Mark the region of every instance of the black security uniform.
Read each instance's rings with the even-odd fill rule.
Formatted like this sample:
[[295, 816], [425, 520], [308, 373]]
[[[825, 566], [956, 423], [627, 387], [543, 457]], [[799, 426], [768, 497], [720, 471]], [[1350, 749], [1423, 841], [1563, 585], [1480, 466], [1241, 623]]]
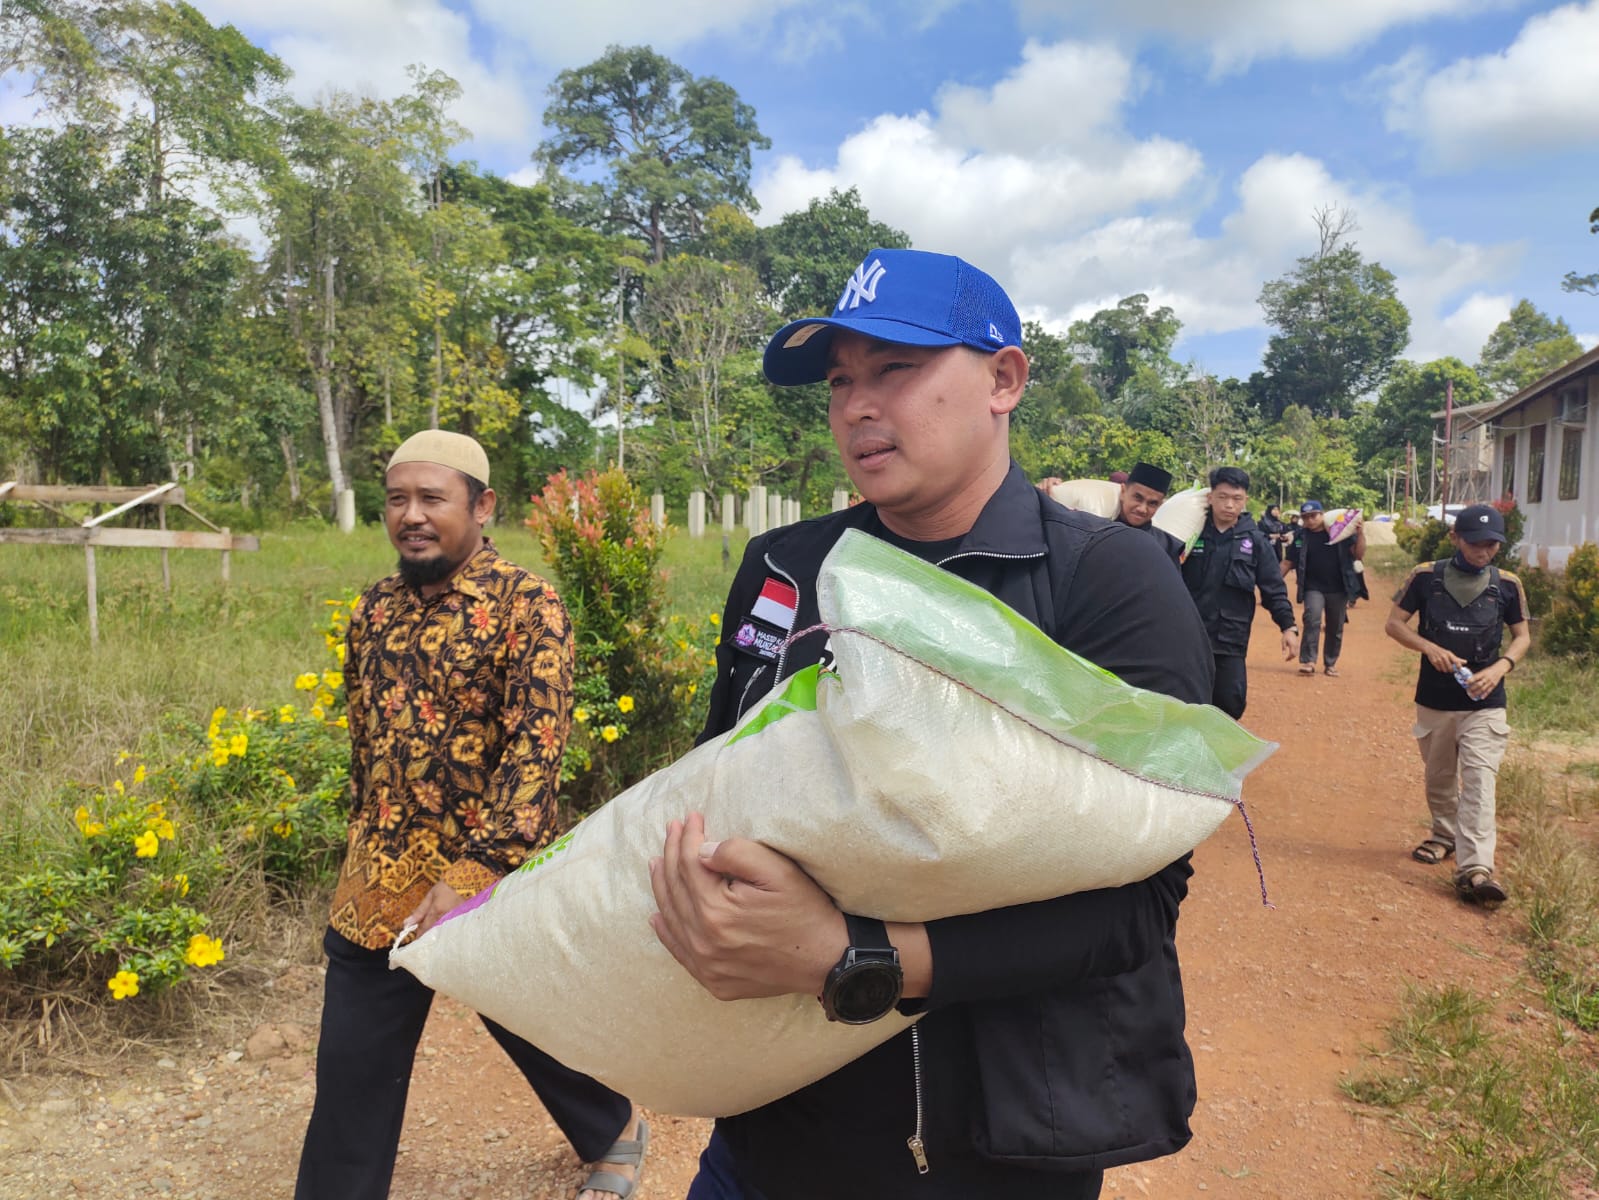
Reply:
[[1214, 689], [1211, 702], [1236, 720], [1242, 716], [1247, 704], [1247, 680], [1245, 660], [1256, 604], [1256, 590], [1278, 626], [1285, 632], [1295, 628], [1294, 614], [1275, 554], [1267, 538], [1246, 512], [1233, 527], [1222, 533], [1208, 516], [1202, 533], [1189, 552], [1182, 569], [1183, 578], [1204, 623], [1214, 656]]
[[1164, 552], [1174, 565], [1181, 566], [1185, 549], [1184, 543], [1173, 535], [1156, 527], [1152, 522], [1142, 526], [1132, 526], [1118, 513], [1116, 521], [1129, 527], [1145, 532], [1154, 538]]
[[1312, 530], [1296, 527], [1288, 551], [1288, 564], [1296, 575], [1296, 599], [1303, 609], [1304, 626], [1299, 659], [1302, 664], [1314, 664], [1322, 630], [1325, 625], [1324, 663], [1332, 668], [1339, 659], [1348, 603], [1363, 594], [1361, 574], [1354, 569], [1354, 537], [1333, 544], [1328, 529]]
[[[1186, 855], [1142, 882], [927, 923], [935, 970], [923, 1021], [838, 1071], [771, 1104], [717, 1122], [717, 1136], [730, 1148], [741, 1188], [769, 1200], [846, 1200], [906, 1196], [951, 1200], [1012, 1194], [1060, 1199], [1099, 1196], [1103, 1169], [1172, 1153], [1187, 1143], [1195, 1090], [1174, 932], [1191, 869]], [[847, 528], [862, 528], [983, 587], [1070, 649], [1131, 683], [1196, 703], [1210, 697], [1211, 664], [1198, 614], [1153, 541], [1095, 516], [1063, 508], [1031, 486], [1015, 463], [968, 533], [944, 543], [915, 543], [892, 535], [868, 503], [752, 538], [728, 599], [722, 629], [742, 632], [768, 580], [797, 592], [793, 630], [819, 624], [815, 580], [823, 558]], [[726, 731], [780, 679], [825, 657], [827, 632], [817, 630], [784, 647], [782, 637], [723, 637], [703, 740]], [[929, 1171], [920, 1176], [906, 1142], [921, 1116]], [[805, 797], [802, 771], [794, 781], [794, 802]]]

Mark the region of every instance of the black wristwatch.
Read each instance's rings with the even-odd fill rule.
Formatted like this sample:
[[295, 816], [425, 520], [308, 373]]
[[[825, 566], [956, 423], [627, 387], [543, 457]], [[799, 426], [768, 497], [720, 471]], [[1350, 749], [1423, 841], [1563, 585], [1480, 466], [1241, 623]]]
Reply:
[[850, 944], [839, 961], [828, 974], [820, 1000], [828, 1020], [854, 1025], [868, 1024], [881, 1018], [894, 1009], [902, 994], [903, 974], [898, 951], [891, 945], [884, 921], [845, 913], [845, 918]]

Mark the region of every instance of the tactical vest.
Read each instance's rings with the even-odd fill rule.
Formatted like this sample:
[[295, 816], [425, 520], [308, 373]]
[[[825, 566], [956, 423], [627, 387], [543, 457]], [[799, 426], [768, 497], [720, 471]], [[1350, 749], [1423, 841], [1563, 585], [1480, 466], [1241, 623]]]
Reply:
[[1470, 663], [1483, 663], [1498, 655], [1503, 636], [1500, 577], [1499, 569], [1491, 564], [1486, 568], [1490, 574], [1489, 584], [1470, 605], [1462, 607], [1449, 593], [1444, 583], [1444, 573], [1449, 560], [1441, 560], [1432, 564], [1419, 630], [1421, 636]]

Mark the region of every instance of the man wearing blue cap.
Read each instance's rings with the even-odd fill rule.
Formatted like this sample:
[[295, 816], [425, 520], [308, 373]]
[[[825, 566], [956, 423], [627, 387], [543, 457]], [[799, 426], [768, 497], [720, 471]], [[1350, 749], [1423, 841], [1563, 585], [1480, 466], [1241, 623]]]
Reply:
[[[1414, 860], [1433, 866], [1455, 856], [1454, 885], [1461, 900], [1493, 907], [1507, 899], [1506, 887], [1495, 877], [1497, 772], [1508, 744], [1507, 698], [1503, 680], [1530, 648], [1530, 629], [1520, 580], [1491, 563], [1506, 540], [1503, 515], [1491, 505], [1479, 504], [1461, 510], [1449, 535], [1455, 553], [1448, 559], [1417, 565], [1397, 594], [1385, 627], [1388, 636], [1421, 655], [1415, 697], [1417, 717], [1414, 729], [1423, 763], [1431, 826], [1429, 836], [1410, 852]], [[1509, 646], [1500, 650], [1507, 627], [1512, 637]], [[1417, 628], [1410, 628], [1410, 618], [1419, 614]]]
[[[919, 1024], [833, 1074], [764, 1107], [718, 1121], [689, 1200], [845, 1200], [912, 1195], [936, 1200], [1005, 1195], [1098, 1197], [1104, 1168], [1172, 1153], [1187, 1143], [1195, 1090], [1173, 931], [1191, 870], [1186, 856], [1141, 883], [921, 924], [889, 924], [841, 912], [795, 863], [752, 839], [708, 840], [702, 817], [671, 823], [662, 857], [651, 864], [656, 935], [690, 973], [723, 1001], [783, 993], [816, 996], [831, 1019], [865, 1024], [894, 1010], [926, 1013]], [[1071, 649], [1134, 684], [1198, 703], [1210, 698], [1211, 658], [1197, 612], [1155, 540], [1127, 527], [1063, 508], [1033, 488], [1008, 455], [1009, 415], [1022, 398], [1028, 372], [1016, 310], [994, 279], [957, 258], [912, 251], [874, 250], [849, 279], [833, 313], [783, 327], [766, 347], [765, 373], [780, 386], [827, 382], [830, 427], [861, 505], [752, 538], [729, 595], [722, 627], [748, 635], [723, 638], [703, 741], [728, 729], [782, 678], [829, 657], [814, 590], [821, 561], [846, 529], [858, 527], [982, 586]]]
[[1295, 572], [1297, 583], [1297, 601], [1302, 607], [1303, 632], [1299, 648], [1299, 674], [1313, 676], [1318, 648], [1325, 627], [1325, 643], [1321, 647], [1325, 675], [1336, 678], [1349, 602], [1361, 594], [1361, 578], [1354, 564], [1364, 559], [1366, 545], [1363, 522], [1357, 515], [1355, 536], [1333, 544], [1321, 502], [1309, 499], [1301, 505], [1302, 526], [1293, 532], [1286, 557], [1286, 568]]

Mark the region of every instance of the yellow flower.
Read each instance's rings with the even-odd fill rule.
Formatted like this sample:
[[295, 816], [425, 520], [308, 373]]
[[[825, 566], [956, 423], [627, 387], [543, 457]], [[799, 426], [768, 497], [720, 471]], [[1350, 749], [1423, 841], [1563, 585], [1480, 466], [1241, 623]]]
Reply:
[[144, 764], [139, 764], [136, 768], [133, 777], [133, 783], [138, 784], [143, 783], [147, 777], [147, 772]]
[[125, 786], [121, 780], [119, 779], [113, 781], [112, 789], [119, 796], [125, 795]]
[[185, 956], [186, 961], [193, 966], [201, 968], [209, 966], [221, 961], [225, 957], [221, 941], [203, 934], [195, 934], [190, 939]]
[[590, 718], [590, 712], [586, 707], [578, 706], [573, 711], [573, 720], [579, 724], [586, 724]]
[[283, 838], [289, 837], [293, 830], [292, 822], [287, 821], [283, 821], [273, 825], [272, 829], [274, 833]]
[[213, 712], [211, 716], [211, 724], [219, 724], [227, 715], [228, 709], [224, 706], [218, 706]]
[[631, 695], [625, 694], [618, 698], [617, 705], [620, 712], [624, 714], [632, 712], [634, 708], [634, 700]]
[[74, 817], [75, 822], [81, 833], [85, 830], [89, 822], [89, 811], [86, 806], [81, 805], [75, 810]]
[[279, 773], [281, 777], [291, 790], [297, 788], [294, 778], [285, 771], [280, 770]]
[[285, 705], [280, 707], [278, 711], [278, 718], [280, 723], [294, 723], [296, 716], [296, 711], [293, 705]]
[[343, 729], [348, 729], [348, 721], [346, 716], [341, 715], [332, 723], [337, 727]]
[[245, 757], [248, 747], [248, 735], [241, 732], [232, 736], [228, 745], [229, 755], [236, 757]]
[[337, 644], [337, 639], [330, 633], [325, 633], [324, 636], [325, 644], [330, 650]]
[[135, 973], [124, 969], [119, 971], [108, 981], [107, 985], [115, 1000], [120, 1001], [137, 995], [139, 991], [139, 976]]
[[606, 725], [601, 731], [601, 736], [605, 742], [611, 743], [617, 740], [620, 735], [616, 725]]
[[124, 750], [118, 750], [115, 762], [119, 765], [132, 757], [131, 752]]
[[254, 722], [264, 719], [266, 715], [265, 711], [252, 708], [245, 709], [245, 719], [246, 723]]
[[162, 817], [155, 817], [147, 819], [147, 828], [156, 834], [158, 838], [172, 840], [175, 836], [175, 829], [173, 824], [169, 819]]
[[90, 821], [83, 827], [83, 833], [86, 838], [92, 838], [106, 834], [106, 825], [96, 821]]
[[334, 689], [340, 687], [344, 681], [343, 672], [330, 670], [322, 673], [322, 680], [326, 687], [330, 689]]
[[319, 681], [317, 675], [312, 672], [306, 672], [297, 676], [294, 682], [294, 686], [297, 690], [312, 691], [317, 687]]
[[176, 873], [173, 877], [173, 883], [175, 886], [179, 897], [185, 896], [189, 893], [190, 887], [190, 882], [186, 873]]
[[325, 708], [331, 706], [335, 703], [336, 698], [332, 692], [328, 691], [323, 691], [318, 694], [316, 698], [316, 703]]
[[710, 614], [708, 619], [710, 624], [714, 627], [720, 626], [720, 618], [719, 614], [713, 613]]
[[341, 666], [344, 664], [347, 651], [346, 645], [341, 642], [334, 647], [334, 652]]
[[344, 601], [341, 599], [325, 599], [323, 603], [327, 606], [336, 609], [342, 608]]
[[313, 719], [320, 720], [324, 719], [325, 715], [325, 711], [321, 705], [313, 705], [309, 713]]
[[149, 858], [156, 856], [159, 850], [160, 842], [157, 834], [152, 831], [147, 830], [135, 837], [134, 842], [136, 857]]
[[687, 689], [688, 695], [691, 697], [697, 692], [697, 683], [689, 682]]
[[213, 745], [211, 760], [214, 766], [219, 767], [225, 767], [229, 759], [229, 752], [226, 746], [219, 743]]

